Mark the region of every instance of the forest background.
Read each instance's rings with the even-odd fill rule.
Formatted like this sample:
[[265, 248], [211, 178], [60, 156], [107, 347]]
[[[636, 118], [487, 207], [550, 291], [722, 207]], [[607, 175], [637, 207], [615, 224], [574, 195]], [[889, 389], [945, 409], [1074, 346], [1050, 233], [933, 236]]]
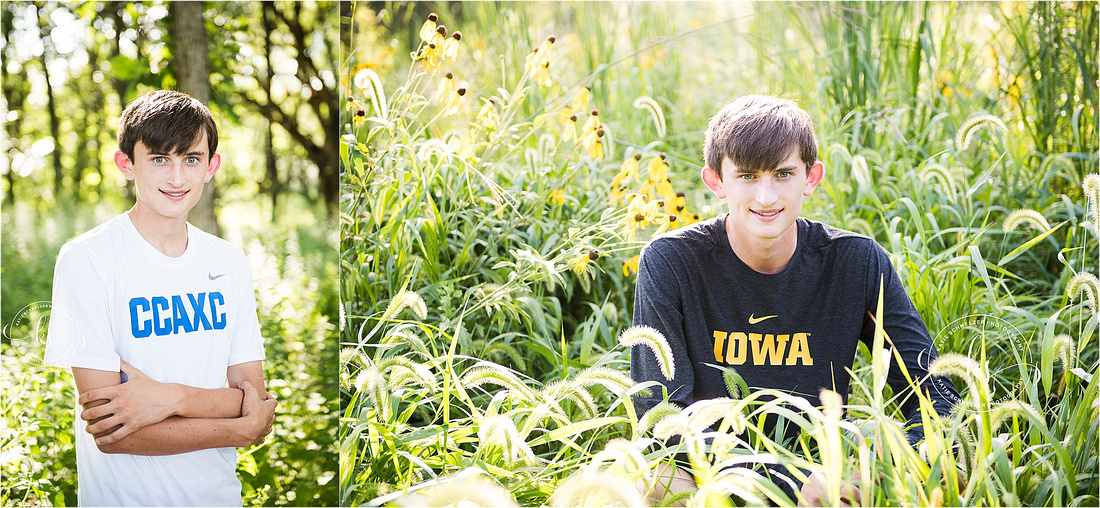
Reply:
[[[914, 2], [705, 2], [387, 3], [350, 3], [340, 73], [347, 85], [341, 144], [345, 197], [341, 202], [341, 500], [347, 505], [476, 503], [499, 506], [642, 504], [633, 482], [652, 482], [655, 468], [677, 450], [691, 454], [701, 489], [689, 498], [659, 500], [697, 505], [795, 503], [755, 470], [728, 467], [765, 459], [829, 474], [828, 503], [839, 504], [839, 479], [860, 476], [864, 505], [1085, 505], [1097, 503], [1097, 261], [1100, 257], [1097, 97], [1097, 2], [918, 3]], [[639, 389], [627, 377], [631, 344], [649, 344], [662, 359], [658, 338], [631, 327], [637, 253], [650, 237], [726, 210], [699, 182], [704, 131], [709, 117], [738, 95], [772, 94], [796, 100], [814, 119], [827, 178], [803, 209], [803, 216], [873, 237], [887, 252], [943, 356], [932, 371], [953, 376], [962, 393], [961, 410], [949, 417], [926, 416], [927, 442], [914, 451], [899, 433], [897, 403], [883, 381], [891, 353], [885, 336], [859, 347], [848, 404], [805, 409], [801, 417], [747, 393], [734, 368], [726, 368], [729, 399], [635, 415], [629, 397]], [[757, 426], [768, 415], [791, 419], [804, 430], [796, 442], [779, 442]], [[839, 416], [869, 422], [859, 430]], [[660, 445], [677, 434], [681, 448]]]
[[2, 320], [4, 324], [2, 390], [3, 415], [0, 504], [75, 506], [76, 470], [72, 431], [76, 395], [69, 371], [39, 365], [44, 331], [34, 328], [46, 315], [37, 304], [50, 301], [54, 262], [62, 243], [133, 206], [133, 189], [112, 164], [118, 118], [124, 106], [141, 94], [157, 88], [178, 89], [208, 103], [218, 123], [224, 164], [189, 217], [192, 223], [243, 248], [252, 266], [267, 357], [264, 365], [268, 388], [280, 402], [273, 435], [262, 445], [239, 449], [238, 472], [244, 485], [245, 505], [335, 506], [337, 388], [333, 375], [337, 314], [335, 228], [338, 165], [336, 160], [338, 9], [336, 2], [46, 2], [0, 3], [4, 135], [0, 152], [3, 196]]

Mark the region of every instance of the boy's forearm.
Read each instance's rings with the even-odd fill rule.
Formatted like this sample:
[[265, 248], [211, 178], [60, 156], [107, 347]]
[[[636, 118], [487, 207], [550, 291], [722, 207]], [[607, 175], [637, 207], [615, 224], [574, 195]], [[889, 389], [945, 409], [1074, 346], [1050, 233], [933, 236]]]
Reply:
[[243, 398], [243, 392], [236, 388], [204, 389], [186, 385], [178, 385], [173, 386], [180, 394], [178, 407], [174, 414], [178, 416], [190, 418], [236, 418], [241, 416], [241, 405]]
[[212, 448], [227, 447], [241, 447], [250, 445], [254, 440], [248, 436], [247, 425], [243, 418], [188, 418], [173, 416], [160, 422], [141, 428], [117, 442], [98, 446], [105, 453], [115, 454], [120, 453], [137, 455], [156, 456], [177, 454]]

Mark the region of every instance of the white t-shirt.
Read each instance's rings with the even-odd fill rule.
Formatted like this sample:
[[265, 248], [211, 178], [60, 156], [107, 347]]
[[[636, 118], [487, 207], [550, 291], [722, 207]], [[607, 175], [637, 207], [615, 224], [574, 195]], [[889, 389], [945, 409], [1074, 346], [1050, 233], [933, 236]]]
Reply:
[[[157, 250], [142, 238], [126, 212], [63, 245], [57, 260], [53, 288], [53, 316], [63, 313], [66, 319], [51, 319], [44, 362], [48, 365], [119, 371], [121, 358], [155, 380], [211, 389], [227, 387], [227, 366], [264, 359], [263, 342], [257, 318], [251, 269], [242, 250], [189, 224], [186, 253], [174, 259]], [[101, 453], [76, 410], [75, 426], [78, 475], [78, 504], [88, 506], [242, 506], [240, 482], [236, 475], [236, 449], [228, 447], [164, 456], [146, 456]]]

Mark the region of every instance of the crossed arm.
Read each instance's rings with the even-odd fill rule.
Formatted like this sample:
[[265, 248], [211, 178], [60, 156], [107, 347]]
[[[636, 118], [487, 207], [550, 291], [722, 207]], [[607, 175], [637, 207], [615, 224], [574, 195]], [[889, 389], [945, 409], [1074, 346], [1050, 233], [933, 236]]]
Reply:
[[80, 417], [89, 423], [85, 430], [95, 436], [97, 446], [105, 453], [122, 453], [138, 455], [168, 455], [219, 447], [238, 447], [261, 443], [272, 429], [277, 401], [265, 392], [261, 361], [254, 361], [227, 367], [227, 378], [232, 388], [204, 389], [184, 385], [158, 382], [123, 361], [121, 371], [127, 375], [127, 383], [122, 383], [120, 373], [74, 367], [72, 371], [80, 394], [78, 402], [83, 408]]

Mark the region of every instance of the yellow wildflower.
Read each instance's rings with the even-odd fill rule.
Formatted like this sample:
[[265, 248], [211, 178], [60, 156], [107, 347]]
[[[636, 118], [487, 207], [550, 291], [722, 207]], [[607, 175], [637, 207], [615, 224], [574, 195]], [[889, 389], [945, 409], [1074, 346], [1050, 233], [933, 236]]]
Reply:
[[556, 40], [556, 36], [550, 36], [541, 46], [533, 50], [525, 59], [525, 67], [524, 72], [531, 75], [535, 81], [545, 86], [549, 86], [553, 83], [548, 71], [550, 51], [551, 46]]
[[569, 268], [577, 274], [582, 276], [587, 275], [589, 268], [589, 262], [598, 259], [599, 254], [593, 251], [594, 252], [582, 253], [576, 257], [569, 260], [567, 264]]
[[666, 179], [669, 165], [666, 161], [666, 154], [662, 153], [650, 161], [647, 167], [648, 177], [650, 184], [656, 184]]
[[362, 109], [358, 109], [353, 119], [353, 124], [357, 127], [361, 126], [365, 121], [366, 117], [366, 112]]
[[655, 186], [656, 193], [660, 195], [665, 204], [671, 207], [675, 206], [676, 198], [676, 193], [669, 179], [665, 178], [666, 179]]
[[578, 91], [572, 102], [572, 109], [578, 111], [584, 111], [588, 108], [591, 91], [591, 87], [585, 86]]
[[446, 98], [454, 91], [453, 73], [449, 72], [445, 74], [444, 79], [441, 83], [436, 93], [433, 97], [434, 100], [440, 100]]
[[636, 255], [631, 258], [622, 262], [624, 276], [629, 277], [631, 269], [636, 275], [638, 271], [640, 255]]
[[439, 64], [438, 57], [439, 49], [434, 43], [430, 43], [426, 46], [422, 46], [418, 51], [415, 57], [415, 60], [421, 62], [428, 71], [439, 71]]
[[440, 115], [445, 116], [450, 116], [457, 112], [460, 104], [461, 98], [466, 94], [466, 87], [459, 87], [454, 93], [450, 94], [445, 103]]
[[438, 19], [437, 13], [431, 12], [419, 31], [419, 36], [423, 42], [428, 43], [436, 32], [436, 23]]
[[686, 207], [686, 200], [684, 192], [680, 191], [675, 193], [675, 197], [672, 201], [674, 208], [675, 212], [679, 213], [683, 212]]
[[596, 140], [589, 146], [588, 155], [595, 160], [601, 160], [603, 157], [603, 145], [602, 138], [605, 134], [604, 128], [600, 127], [596, 132]]
[[497, 124], [498, 118], [494, 108], [495, 100], [494, 98], [488, 98], [477, 115], [475, 122], [476, 123], [490, 130], [494, 129]]
[[643, 194], [632, 194], [627, 209], [627, 214], [620, 220], [618, 224], [622, 229], [622, 235], [627, 242], [633, 242], [635, 238], [637, 230], [643, 228], [650, 222], [656, 219], [656, 212], [660, 205], [657, 201], [651, 202], [647, 202], [647, 196]]
[[594, 145], [598, 143], [599, 137], [603, 135], [597, 133], [601, 129], [598, 117], [599, 111], [594, 109], [582, 128], [579, 141], [590, 152], [594, 150]]
[[656, 218], [655, 216], [654, 224], [658, 225], [659, 227], [654, 234], [655, 237], [670, 229], [675, 229], [680, 224], [679, 216], [675, 214], [662, 214]]
[[612, 188], [619, 188], [619, 185], [628, 177], [629, 177], [636, 181], [638, 180], [638, 163], [641, 157], [641, 153], [635, 153], [633, 157], [627, 159], [623, 162], [619, 173], [614, 178], [611, 184]]
[[441, 54], [443, 50], [444, 44], [446, 41], [447, 29], [445, 25], [438, 25], [434, 33], [428, 42], [430, 46], [433, 46]]
[[566, 106], [558, 116], [563, 128], [562, 137], [563, 141], [575, 141], [578, 139], [576, 131], [576, 127], [577, 115], [573, 113], [570, 107]]
[[446, 39], [443, 44], [442, 54], [442, 58], [449, 58], [453, 61], [457, 61], [458, 55], [459, 41], [461, 40], [462, 36], [461, 32], [456, 31], [450, 36], [452, 37]]
[[565, 201], [565, 195], [563, 189], [556, 189], [550, 193], [550, 201], [555, 205], [560, 206], [564, 205]]
[[599, 120], [599, 109], [593, 109], [585, 123], [582, 127], [582, 135], [590, 131], [590, 130], [594, 132], [598, 127], [600, 123]]
[[353, 96], [348, 96], [345, 106], [347, 111], [353, 111], [351, 110], [361, 109], [358, 103]]

